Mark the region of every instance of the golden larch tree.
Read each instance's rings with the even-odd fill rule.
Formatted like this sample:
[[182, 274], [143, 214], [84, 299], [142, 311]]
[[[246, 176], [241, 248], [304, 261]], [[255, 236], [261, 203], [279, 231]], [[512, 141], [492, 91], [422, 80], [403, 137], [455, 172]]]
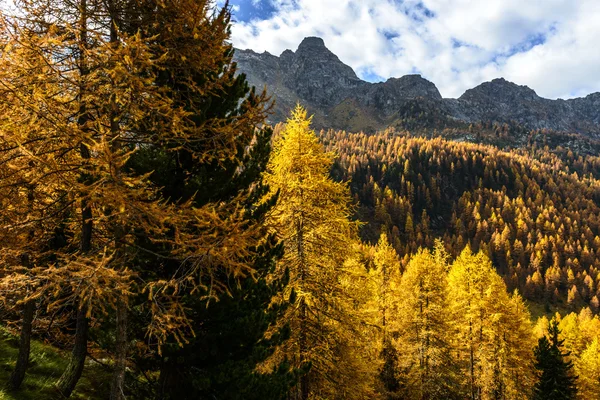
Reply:
[[600, 339], [595, 338], [587, 347], [583, 352], [580, 357], [575, 363], [575, 370], [578, 376], [577, 384], [578, 390], [578, 398], [582, 399], [595, 399], [600, 398], [600, 345], [599, 343]]
[[464, 376], [463, 384], [470, 399], [490, 399], [511, 394], [527, 398], [532, 384], [530, 377], [522, 374], [522, 366], [531, 362], [531, 350], [534, 344], [532, 334], [520, 335], [531, 331], [526, 312], [519, 297], [512, 299], [508, 296], [505, 284], [495, 270], [486, 255], [481, 252], [474, 255], [468, 246], [453, 263], [448, 276], [449, 290], [449, 308], [452, 316], [453, 336], [453, 345], [456, 350], [457, 360]]
[[373, 298], [372, 303], [373, 311], [376, 316], [376, 323], [380, 329], [380, 333], [377, 338], [377, 344], [380, 348], [380, 363], [379, 380], [381, 384], [381, 393], [395, 393], [399, 388], [397, 373], [397, 367], [398, 357], [397, 352], [393, 345], [392, 340], [396, 333], [397, 305], [401, 271], [401, 265], [396, 252], [389, 242], [386, 233], [382, 232], [374, 249], [373, 262], [373, 268], [369, 271], [372, 294]]
[[279, 193], [279, 202], [270, 213], [268, 224], [284, 242], [285, 250], [278, 268], [281, 274], [289, 272], [289, 283], [287, 293], [294, 301], [282, 323], [290, 323], [291, 338], [283, 352], [295, 366], [308, 368], [308, 372], [302, 376], [292, 396], [305, 400], [312, 396], [338, 398], [365, 398], [371, 378], [356, 357], [361, 357], [360, 314], [353, 303], [349, 284], [354, 274], [362, 275], [360, 269], [365, 267], [351, 260], [356, 257], [357, 224], [351, 221], [352, 207], [347, 185], [333, 181], [328, 175], [336, 155], [325, 150], [310, 127], [311, 120], [305, 109], [298, 105], [291, 115], [275, 143], [265, 180], [273, 193]]
[[398, 290], [397, 329], [398, 333], [394, 343], [400, 356], [399, 373], [408, 398], [423, 399], [441, 398], [457, 396], [459, 389], [449, 338], [451, 316], [448, 312], [447, 279], [446, 280], [447, 257], [439, 241], [433, 254], [428, 250], [421, 250], [411, 258], [404, 273]]

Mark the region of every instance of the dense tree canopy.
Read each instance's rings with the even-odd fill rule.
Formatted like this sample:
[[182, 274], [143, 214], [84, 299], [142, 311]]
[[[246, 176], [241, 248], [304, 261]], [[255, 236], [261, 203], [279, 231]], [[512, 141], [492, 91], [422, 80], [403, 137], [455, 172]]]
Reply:
[[[270, 385], [264, 384], [255, 370], [280, 339], [263, 340], [264, 333], [284, 306], [269, 308], [272, 298], [287, 281], [265, 281], [282, 249], [264, 223], [265, 214], [277, 198], [262, 199], [267, 191], [260, 178], [269, 156], [271, 130], [262, 126], [268, 106], [265, 95], [250, 91], [243, 76], [236, 76], [232, 45], [228, 43], [230, 10], [217, 8], [211, 1], [77, 1], [38, 1], [20, 1], [17, 16], [2, 16], [3, 49], [0, 60], [2, 131], [0, 147], [2, 220], [2, 291], [4, 300], [26, 302], [22, 335], [26, 340], [31, 326], [31, 304], [40, 303], [45, 317], [65, 316], [66, 329], [76, 323], [72, 359], [56, 386], [65, 397], [73, 392], [85, 364], [90, 326], [104, 338], [91, 345], [113, 354], [114, 376], [110, 398], [125, 397], [126, 366], [132, 363], [147, 376], [160, 369], [160, 387], [153, 388], [165, 399], [184, 389], [187, 394], [220, 392], [227, 382], [213, 378], [236, 360], [236, 379], [246, 383], [244, 389], [261, 399], [259, 388], [271, 393], [284, 392], [294, 379], [287, 367], [265, 378]], [[218, 362], [194, 359], [177, 364], [177, 353], [197, 354], [212, 346], [223, 330], [224, 314], [247, 331], [243, 336], [228, 336]], [[177, 373], [192, 366], [206, 374], [199, 382]], [[29, 343], [22, 338], [24, 359], [13, 387], [19, 386], [28, 357]], [[229, 300], [209, 308], [224, 296]], [[245, 311], [237, 316], [232, 311], [239, 307]], [[67, 321], [74, 310], [77, 322]], [[128, 348], [132, 339], [139, 345]]]
[[[307, 110], [298, 104], [286, 123], [273, 129], [265, 124], [269, 109], [268, 95], [248, 86], [244, 74], [238, 74], [230, 41], [231, 9], [209, 0], [18, 0], [15, 15], [0, 13], [0, 290], [1, 342], [18, 348], [15, 359], [3, 366], [10, 396], [26, 396], [28, 375], [43, 356], [32, 357], [32, 337], [62, 350], [63, 368], [49, 372], [41, 396], [66, 398], [77, 391], [90, 358], [111, 376], [99, 385], [98, 398], [309, 400], [342, 399], [588, 399], [600, 397], [600, 158], [592, 154], [600, 148], [592, 139], [581, 142], [582, 152], [557, 145], [559, 139], [579, 137], [542, 131], [528, 132], [516, 124], [475, 123], [466, 128], [407, 101], [396, 127], [379, 133], [313, 132]], [[442, 132], [426, 130], [431, 123], [447, 124]], [[475, 143], [463, 142], [462, 128]]]
[[431, 246], [435, 237], [442, 237], [450, 254], [456, 256], [467, 243], [474, 251], [483, 250], [490, 258], [510, 289], [518, 289], [527, 299], [577, 309], [587, 304], [597, 313], [599, 300], [600, 209], [598, 205], [600, 198], [597, 163], [594, 157], [578, 155], [559, 147], [503, 150], [493, 146], [419, 137], [390, 129], [373, 135], [329, 131], [320, 133], [327, 148], [340, 153], [333, 175], [349, 182], [352, 192], [360, 207], [357, 217], [368, 222], [361, 231], [362, 238], [374, 244], [382, 227], [391, 234], [389, 239], [402, 258], [413, 253], [421, 246]]

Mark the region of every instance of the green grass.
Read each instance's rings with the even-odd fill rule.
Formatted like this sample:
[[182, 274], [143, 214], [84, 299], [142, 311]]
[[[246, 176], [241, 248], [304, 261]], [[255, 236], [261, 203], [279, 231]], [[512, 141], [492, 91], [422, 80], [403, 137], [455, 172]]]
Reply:
[[[61, 374], [68, 363], [69, 353], [61, 351], [51, 346], [33, 340], [31, 344], [30, 364], [24, 381], [19, 391], [9, 392], [4, 388], [14, 367], [18, 351], [18, 339], [4, 328], [0, 328], [0, 400], [16, 399], [31, 400], [59, 399], [63, 397], [54, 389], [54, 384]], [[95, 363], [86, 363], [83, 375], [78, 384], [70, 399], [104, 399], [108, 398], [111, 374], [107, 369]]]

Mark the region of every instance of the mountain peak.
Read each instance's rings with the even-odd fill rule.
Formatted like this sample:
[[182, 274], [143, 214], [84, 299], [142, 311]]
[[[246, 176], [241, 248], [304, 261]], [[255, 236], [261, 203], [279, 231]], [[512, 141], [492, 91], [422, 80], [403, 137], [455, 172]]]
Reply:
[[311, 49], [326, 48], [325, 44], [322, 38], [316, 37], [310, 36], [312, 37], [307, 37], [303, 39], [301, 43], [299, 45], [298, 50], [302, 49], [306, 49], [310, 48]]
[[[405, 99], [411, 99], [419, 97], [424, 97], [439, 100], [443, 99], [435, 85], [431, 82], [425, 79], [419, 74], [410, 74], [397, 78], [389, 78], [386, 82], [382, 84], [380, 90], [389, 92], [387, 96], [392, 98]], [[394, 104], [393, 100], [390, 104]]]
[[523, 85], [519, 85], [502, 78], [496, 78], [491, 81], [482, 83], [474, 88], [467, 90], [460, 98], [460, 99], [472, 101], [478, 99], [486, 98], [495, 103], [499, 101], [510, 102], [535, 101], [539, 99], [535, 91], [528, 87]]
[[323, 39], [313, 36], [304, 38], [296, 51], [284, 50], [279, 57], [267, 53], [259, 54], [252, 51], [236, 51], [234, 56], [240, 73], [245, 73], [251, 85], [261, 88], [267, 85], [276, 102], [274, 118], [269, 122], [285, 121], [290, 108], [299, 101], [308, 106], [317, 117], [315, 121], [315, 127], [373, 131], [395, 123], [398, 118], [423, 118], [432, 124], [461, 121], [467, 123], [486, 121], [508, 122], [515, 121], [532, 129], [545, 128], [581, 132], [600, 135], [600, 93], [592, 94], [585, 98], [554, 101], [540, 97], [530, 88], [499, 78], [483, 83], [467, 91], [457, 99], [443, 99], [434, 84], [418, 74], [407, 75], [378, 83], [365, 82], [358, 77], [351, 67], [345, 64], [325, 46]]

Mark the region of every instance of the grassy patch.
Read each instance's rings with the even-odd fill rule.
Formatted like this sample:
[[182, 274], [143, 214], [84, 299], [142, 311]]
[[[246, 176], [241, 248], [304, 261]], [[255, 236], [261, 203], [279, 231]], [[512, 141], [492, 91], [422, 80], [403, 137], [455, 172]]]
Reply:
[[[33, 340], [31, 346], [30, 365], [20, 390], [15, 392], [7, 392], [4, 388], [14, 367], [18, 351], [18, 339], [4, 328], [0, 328], [0, 400], [9, 399], [30, 400], [60, 399], [61, 397], [54, 387], [54, 383], [60, 376], [68, 363], [69, 354], [58, 350], [51, 346]], [[108, 398], [108, 392], [110, 384], [111, 373], [101, 366], [94, 363], [88, 363], [85, 368], [82, 377], [70, 399], [103, 399]]]
[[329, 111], [327, 118], [334, 126], [338, 126], [349, 131], [357, 132], [362, 131], [369, 133], [374, 133], [379, 126], [375, 118], [368, 114], [368, 111], [358, 106], [354, 100], [346, 99]]

